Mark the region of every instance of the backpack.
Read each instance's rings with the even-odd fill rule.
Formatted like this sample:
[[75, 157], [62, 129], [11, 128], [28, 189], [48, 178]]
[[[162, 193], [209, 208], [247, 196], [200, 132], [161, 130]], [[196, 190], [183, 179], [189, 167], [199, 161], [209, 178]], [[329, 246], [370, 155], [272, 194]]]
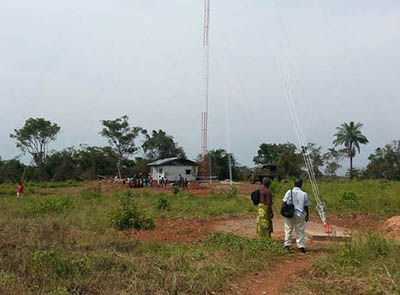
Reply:
[[258, 205], [260, 202], [260, 190], [257, 190], [251, 193], [251, 199], [254, 205], [257, 206], [258, 206]]
[[293, 194], [291, 189], [290, 197], [291, 195], [291, 199], [290, 203], [286, 202], [284, 202], [282, 203], [281, 212], [280, 210], [281, 215], [288, 218], [292, 218], [294, 217], [295, 207], [293, 203]]

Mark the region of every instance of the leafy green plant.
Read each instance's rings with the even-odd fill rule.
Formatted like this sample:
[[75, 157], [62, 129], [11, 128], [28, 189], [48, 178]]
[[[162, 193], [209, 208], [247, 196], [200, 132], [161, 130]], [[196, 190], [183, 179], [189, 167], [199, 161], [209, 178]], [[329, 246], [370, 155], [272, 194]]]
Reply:
[[160, 210], [168, 210], [168, 209], [170, 206], [170, 202], [169, 198], [165, 197], [166, 196], [162, 196], [158, 199], [157, 204], [157, 208]]
[[178, 195], [181, 191], [180, 187], [176, 185], [173, 185], [171, 188], [172, 191], [174, 195]]
[[119, 205], [111, 211], [108, 215], [111, 225], [120, 230], [124, 230], [132, 228], [145, 230], [149, 230], [155, 228], [155, 223], [153, 219], [147, 217], [141, 212], [140, 212], [135, 203], [134, 200], [126, 196], [121, 196], [118, 201]]
[[275, 178], [272, 182], [270, 186], [270, 188], [271, 192], [275, 194], [282, 193], [283, 191], [283, 185]]

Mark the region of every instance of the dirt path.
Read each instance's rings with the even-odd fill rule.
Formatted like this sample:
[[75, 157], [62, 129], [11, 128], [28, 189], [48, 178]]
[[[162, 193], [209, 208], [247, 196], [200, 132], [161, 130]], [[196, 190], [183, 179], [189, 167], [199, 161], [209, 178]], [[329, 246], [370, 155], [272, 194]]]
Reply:
[[325, 255], [327, 244], [325, 243], [317, 243], [315, 242], [309, 245], [310, 252], [304, 254], [293, 251], [293, 253], [283, 259], [279, 259], [271, 265], [268, 269], [258, 272], [249, 274], [232, 285], [230, 290], [225, 294], [240, 295], [257, 295], [261, 294], [272, 295], [276, 295], [283, 294], [283, 290], [289, 281], [290, 282], [303, 273], [309, 271], [312, 267], [312, 261]]
[[[234, 283], [226, 294], [243, 295], [263, 294], [274, 295], [280, 294], [288, 281], [311, 269], [313, 260], [325, 254], [328, 243], [307, 240], [307, 246], [310, 251], [305, 254], [300, 253], [293, 249], [293, 252], [287, 256], [281, 258], [277, 258], [273, 264], [268, 269], [255, 273], [248, 274]], [[190, 219], [191, 218], [163, 219], [159, 220], [155, 230], [151, 231], [130, 231], [129, 235], [135, 239], [150, 240], [155, 240], [160, 242], [169, 243], [173, 242], [188, 243], [204, 236], [209, 232], [220, 231], [227, 231], [238, 235], [252, 238], [256, 238], [255, 227], [256, 221], [254, 216], [247, 217], [225, 218], [218, 218], [206, 220]], [[274, 223], [275, 231], [273, 234], [273, 239], [281, 241], [283, 245], [284, 234], [282, 226], [283, 222], [282, 218], [276, 217]]]
[[[268, 269], [255, 273], [251, 273], [234, 283], [226, 294], [243, 295], [263, 294], [272, 295], [276, 295], [281, 294], [287, 282], [292, 280], [312, 268], [312, 263], [315, 259], [325, 255], [329, 242], [319, 242], [307, 239], [307, 247], [309, 251], [305, 254], [298, 252], [295, 248], [295, 241], [292, 245], [293, 249], [290, 255], [283, 258], [278, 258]], [[229, 231], [242, 236], [247, 236], [252, 238], [256, 238], [255, 229], [255, 217], [242, 217], [240, 218], [232, 219], [218, 222], [214, 227], [215, 230], [220, 230]], [[274, 228], [273, 239], [283, 242], [284, 238], [283, 225], [283, 219], [277, 216], [274, 221]], [[314, 222], [310, 222], [308, 226], [323, 226]]]

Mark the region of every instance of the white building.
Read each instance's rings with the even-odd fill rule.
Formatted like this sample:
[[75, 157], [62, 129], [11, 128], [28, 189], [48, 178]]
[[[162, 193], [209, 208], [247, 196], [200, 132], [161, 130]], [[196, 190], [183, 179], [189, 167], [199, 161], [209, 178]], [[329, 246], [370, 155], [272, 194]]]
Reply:
[[150, 172], [152, 176], [153, 180], [158, 180], [162, 177], [166, 177], [170, 182], [178, 181], [180, 174], [185, 180], [185, 178], [189, 181], [195, 181], [198, 170], [199, 164], [193, 161], [186, 159], [176, 157], [172, 158], [168, 158], [159, 160], [148, 164], [150, 167]]

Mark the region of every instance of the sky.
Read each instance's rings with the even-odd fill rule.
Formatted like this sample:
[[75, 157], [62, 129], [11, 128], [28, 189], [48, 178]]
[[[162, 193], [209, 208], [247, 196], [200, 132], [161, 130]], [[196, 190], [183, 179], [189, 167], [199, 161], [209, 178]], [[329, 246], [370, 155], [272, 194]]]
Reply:
[[[128, 0], [101, 0], [93, 1], [71, 0], [5, 0], [0, 3], [0, 156], [5, 160], [21, 155], [9, 133], [22, 127], [26, 119], [42, 117], [58, 124], [62, 130], [50, 148], [56, 150], [81, 144], [107, 146], [107, 141], [100, 136], [101, 121], [128, 115], [132, 126], [140, 126], [148, 130], [161, 129], [171, 135], [183, 147], [190, 158], [195, 158], [201, 151], [201, 113], [205, 107], [202, 92], [203, 60], [202, 36], [204, 0], [152, 0], [148, 1]], [[396, 0], [277, 1], [253, 0], [211, 0], [208, 149], [225, 148], [232, 152], [240, 164], [254, 166], [252, 161], [261, 143], [298, 143], [285, 94], [286, 87], [282, 72], [282, 62], [287, 63], [296, 109], [308, 141], [315, 143], [325, 150], [331, 147], [336, 127], [345, 122], [362, 122], [364, 126], [362, 130], [370, 142], [355, 159], [355, 167], [360, 168], [368, 164], [368, 157], [377, 148], [400, 138], [398, 120], [400, 112], [400, 2]], [[29, 156], [22, 156], [23, 161], [29, 161]]]

